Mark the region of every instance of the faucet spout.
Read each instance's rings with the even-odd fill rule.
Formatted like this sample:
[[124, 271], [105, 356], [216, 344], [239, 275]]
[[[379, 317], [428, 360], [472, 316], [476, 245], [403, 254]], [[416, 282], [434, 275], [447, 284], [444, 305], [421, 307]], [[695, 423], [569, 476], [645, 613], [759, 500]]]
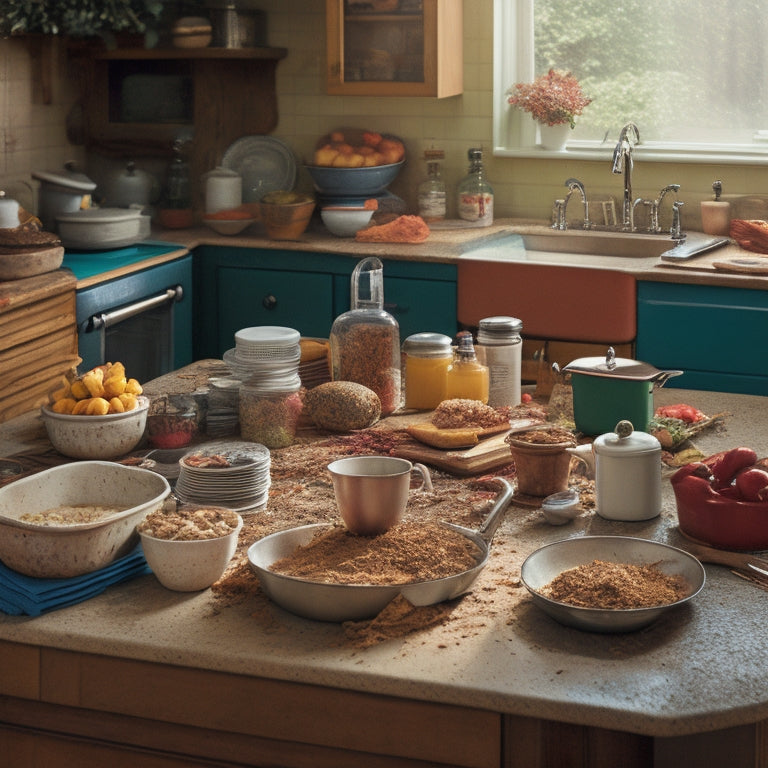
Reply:
[[583, 206], [583, 229], [591, 229], [591, 223], [589, 217], [589, 205], [584, 185], [582, 182], [575, 178], [570, 178], [566, 180], [565, 185], [569, 189], [568, 198], [574, 191], [578, 191], [581, 197]]
[[632, 180], [633, 158], [633, 148], [640, 141], [639, 130], [632, 121], [623, 126], [613, 153], [612, 171], [615, 175], [623, 173], [624, 181], [622, 219], [623, 230], [632, 231], [634, 227], [633, 220]]

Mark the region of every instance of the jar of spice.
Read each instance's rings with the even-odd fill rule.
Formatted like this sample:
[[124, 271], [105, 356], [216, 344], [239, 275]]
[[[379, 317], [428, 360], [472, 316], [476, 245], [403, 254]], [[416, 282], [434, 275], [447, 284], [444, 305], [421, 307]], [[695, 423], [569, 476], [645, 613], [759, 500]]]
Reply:
[[405, 394], [405, 407], [410, 409], [425, 410], [432, 410], [445, 399], [446, 385], [446, 375], [453, 359], [452, 339], [444, 334], [425, 332], [412, 335], [406, 338], [402, 348], [403, 374]]
[[478, 360], [489, 367], [489, 395], [488, 404], [493, 407], [514, 406], [521, 402], [521, 374], [522, 340], [520, 334], [522, 323], [518, 318], [502, 316], [481, 319], [478, 327], [476, 352]]
[[286, 447], [293, 444], [303, 404], [299, 391], [301, 384], [299, 376], [290, 376], [281, 381], [274, 381], [264, 384], [245, 384], [240, 388], [239, 405], [239, 416], [241, 437], [245, 440], [261, 444], [270, 449]]
[[467, 331], [458, 333], [458, 346], [451, 365], [446, 373], [446, 399], [466, 399], [477, 400], [487, 404], [489, 396], [489, 372], [488, 367], [480, 363], [477, 358], [471, 333]]
[[400, 348], [399, 325], [393, 316], [383, 309], [383, 263], [376, 257], [369, 257], [357, 263], [351, 278], [351, 309], [336, 318], [331, 328], [330, 339], [333, 379], [337, 381], [350, 381], [364, 385], [376, 393], [380, 400], [382, 415], [390, 414], [400, 406], [401, 392]]

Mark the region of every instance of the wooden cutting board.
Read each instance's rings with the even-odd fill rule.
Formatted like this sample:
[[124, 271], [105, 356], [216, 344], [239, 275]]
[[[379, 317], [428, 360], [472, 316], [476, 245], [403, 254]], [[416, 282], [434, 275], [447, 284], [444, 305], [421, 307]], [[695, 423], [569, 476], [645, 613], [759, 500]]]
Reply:
[[466, 449], [452, 450], [440, 449], [417, 443], [400, 446], [393, 451], [393, 455], [415, 462], [423, 463], [461, 476], [472, 475], [492, 470], [512, 462], [510, 449], [504, 439], [512, 432], [521, 432], [540, 425], [540, 421], [521, 419], [513, 422], [512, 429], [496, 434], [482, 440], [476, 445]]
[[757, 255], [752, 257], [747, 256], [715, 261], [711, 264], [716, 270], [732, 272], [744, 274], [768, 274], [768, 257], [762, 257]]

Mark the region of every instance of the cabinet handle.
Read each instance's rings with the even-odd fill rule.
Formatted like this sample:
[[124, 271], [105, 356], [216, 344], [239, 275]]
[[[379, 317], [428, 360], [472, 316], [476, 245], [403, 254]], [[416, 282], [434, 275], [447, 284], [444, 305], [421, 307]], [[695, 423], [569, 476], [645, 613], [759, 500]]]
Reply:
[[262, 303], [263, 307], [268, 310], [274, 310], [277, 306], [277, 300], [275, 296], [269, 294], [263, 298]]

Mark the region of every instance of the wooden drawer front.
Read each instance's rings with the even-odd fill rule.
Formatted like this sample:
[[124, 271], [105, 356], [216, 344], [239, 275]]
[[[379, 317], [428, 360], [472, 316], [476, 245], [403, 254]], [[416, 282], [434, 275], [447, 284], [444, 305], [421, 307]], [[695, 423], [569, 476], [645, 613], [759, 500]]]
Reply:
[[69, 290], [28, 303], [17, 305], [0, 314], [0, 423], [35, 408], [46, 401], [48, 392], [60, 381], [62, 375], [78, 362], [74, 283]]
[[422, 760], [470, 768], [499, 768], [502, 716], [485, 711], [229, 674], [50, 650], [43, 650], [43, 700], [55, 704], [153, 720], [161, 724], [190, 726], [290, 743], [305, 748], [331, 749], [385, 756], [400, 759]]

